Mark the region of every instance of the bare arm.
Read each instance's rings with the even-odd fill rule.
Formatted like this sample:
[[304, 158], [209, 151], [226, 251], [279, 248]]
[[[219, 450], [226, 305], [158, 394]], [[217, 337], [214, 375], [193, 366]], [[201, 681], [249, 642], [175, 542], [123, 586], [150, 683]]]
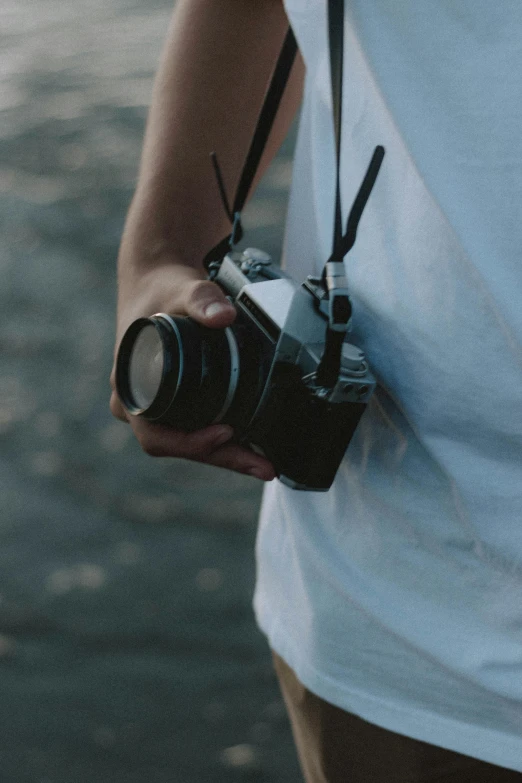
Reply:
[[[118, 266], [119, 284], [117, 342], [132, 319], [162, 310], [191, 316], [208, 326], [223, 327], [232, 322], [235, 313], [218, 287], [204, 279], [202, 257], [231, 229], [222, 207], [209, 158], [210, 151], [216, 150], [230, 195], [235, 190], [271, 72], [277, 58], [288, 24], [281, 0], [178, 0], [155, 82], [138, 181], [121, 244]], [[269, 478], [274, 475], [268, 462], [257, 455], [231, 444], [215, 448], [216, 439], [232, 434], [218, 424], [196, 433], [185, 434], [132, 419], [131, 423], [144, 450], [152, 454], [196, 459]], [[301, 61], [294, 68], [262, 163], [265, 167], [276, 152], [289, 127], [300, 100], [303, 69]], [[125, 419], [124, 411], [114, 393], [110, 403], [114, 415]], [[221, 303], [222, 311], [206, 316], [205, 309], [210, 303]]]

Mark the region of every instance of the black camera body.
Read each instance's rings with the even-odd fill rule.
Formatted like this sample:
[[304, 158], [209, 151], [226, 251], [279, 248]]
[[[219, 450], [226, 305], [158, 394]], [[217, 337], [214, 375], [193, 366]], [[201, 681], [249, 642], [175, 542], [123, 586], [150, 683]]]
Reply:
[[129, 413], [189, 432], [218, 422], [230, 424], [234, 429], [236, 441], [264, 454], [272, 463], [280, 480], [293, 489], [326, 491], [330, 488], [351, 438], [376, 384], [362, 351], [345, 340], [342, 345], [340, 370], [334, 385], [325, 386], [318, 382], [318, 369], [324, 350], [330, 303], [321, 281], [310, 277], [300, 286], [274, 264], [265, 252], [252, 248], [241, 251], [230, 251], [211, 273], [211, 277], [225, 292], [237, 311], [235, 322], [226, 329], [208, 329], [189, 318], [160, 314], [135, 321], [124, 335], [117, 358], [116, 380], [119, 396]]

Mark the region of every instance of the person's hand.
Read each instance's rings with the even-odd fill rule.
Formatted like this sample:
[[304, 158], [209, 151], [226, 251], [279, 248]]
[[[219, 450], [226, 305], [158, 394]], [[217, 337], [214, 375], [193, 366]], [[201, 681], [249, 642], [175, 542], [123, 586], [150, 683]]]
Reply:
[[[126, 275], [126, 280], [120, 280], [118, 318], [116, 347], [131, 322], [140, 317], [147, 317], [158, 312], [189, 316], [209, 328], [223, 328], [231, 324], [235, 317], [235, 310], [217, 285], [205, 279], [203, 273], [191, 267], [172, 263], [165, 263], [148, 270]], [[130, 424], [142, 449], [149, 455], [157, 457], [174, 457], [193, 460], [251, 475], [266, 481], [273, 479], [275, 475], [272, 465], [264, 458], [251, 451], [230, 442], [234, 432], [228, 425], [215, 424], [198, 431], [186, 433], [127, 414], [115, 391], [115, 372], [114, 367], [111, 376], [112, 394], [110, 404], [112, 415]]]

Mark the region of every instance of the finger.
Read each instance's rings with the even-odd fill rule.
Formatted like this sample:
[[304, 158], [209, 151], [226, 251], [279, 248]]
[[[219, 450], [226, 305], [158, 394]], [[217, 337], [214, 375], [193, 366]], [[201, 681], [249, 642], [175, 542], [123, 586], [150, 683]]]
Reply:
[[193, 432], [184, 432], [168, 427], [151, 423], [139, 418], [131, 417], [131, 425], [141, 447], [148, 455], [158, 457], [175, 457], [203, 461], [220, 446], [231, 439], [233, 435], [233, 429], [226, 425], [215, 425]]
[[237, 312], [217, 284], [207, 280], [192, 281], [186, 285], [184, 303], [187, 314], [204, 325], [214, 328], [224, 328], [232, 323]]
[[228, 443], [234, 434], [232, 428], [226, 425], [215, 425], [195, 432], [187, 433], [158, 425], [152, 425], [148, 422], [132, 417], [131, 424], [142, 449], [150, 456], [183, 458], [229, 469], [241, 473], [254, 476], [265, 481], [271, 481], [275, 476], [275, 472], [270, 462], [254, 452], [234, 444]]
[[255, 477], [264, 481], [270, 481], [274, 479], [276, 474], [273, 467], [269, 461], [251, 451], [234, 444], [227, 444], [216, 449], [205, 460], [206, 463], [214, 466], [224, 468]]

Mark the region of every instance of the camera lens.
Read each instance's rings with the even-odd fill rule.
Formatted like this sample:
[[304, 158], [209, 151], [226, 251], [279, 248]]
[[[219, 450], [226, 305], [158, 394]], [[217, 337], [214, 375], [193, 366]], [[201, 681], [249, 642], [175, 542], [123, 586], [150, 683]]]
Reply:
[[164, 350], [160, 335], [153, 324], [146, 324], [138, 335], [131, 352], [128, 370], [130, 392], [137, 406], [141, 409], [149, 408], [156, 397], [162, 381], [164, 368]]
[[174, 317], [161, 313], [149, 318], [138, 319], [129, 327], [122, 340], [118, 354], [116, 368], [116, 385], [120, 399], [129, 413], [188, 431], [201, 428], [215, 422], [222, 421], [233, 401], [239, 376], [239, 353], [232, 329], [209, 329], [186, 317]]

